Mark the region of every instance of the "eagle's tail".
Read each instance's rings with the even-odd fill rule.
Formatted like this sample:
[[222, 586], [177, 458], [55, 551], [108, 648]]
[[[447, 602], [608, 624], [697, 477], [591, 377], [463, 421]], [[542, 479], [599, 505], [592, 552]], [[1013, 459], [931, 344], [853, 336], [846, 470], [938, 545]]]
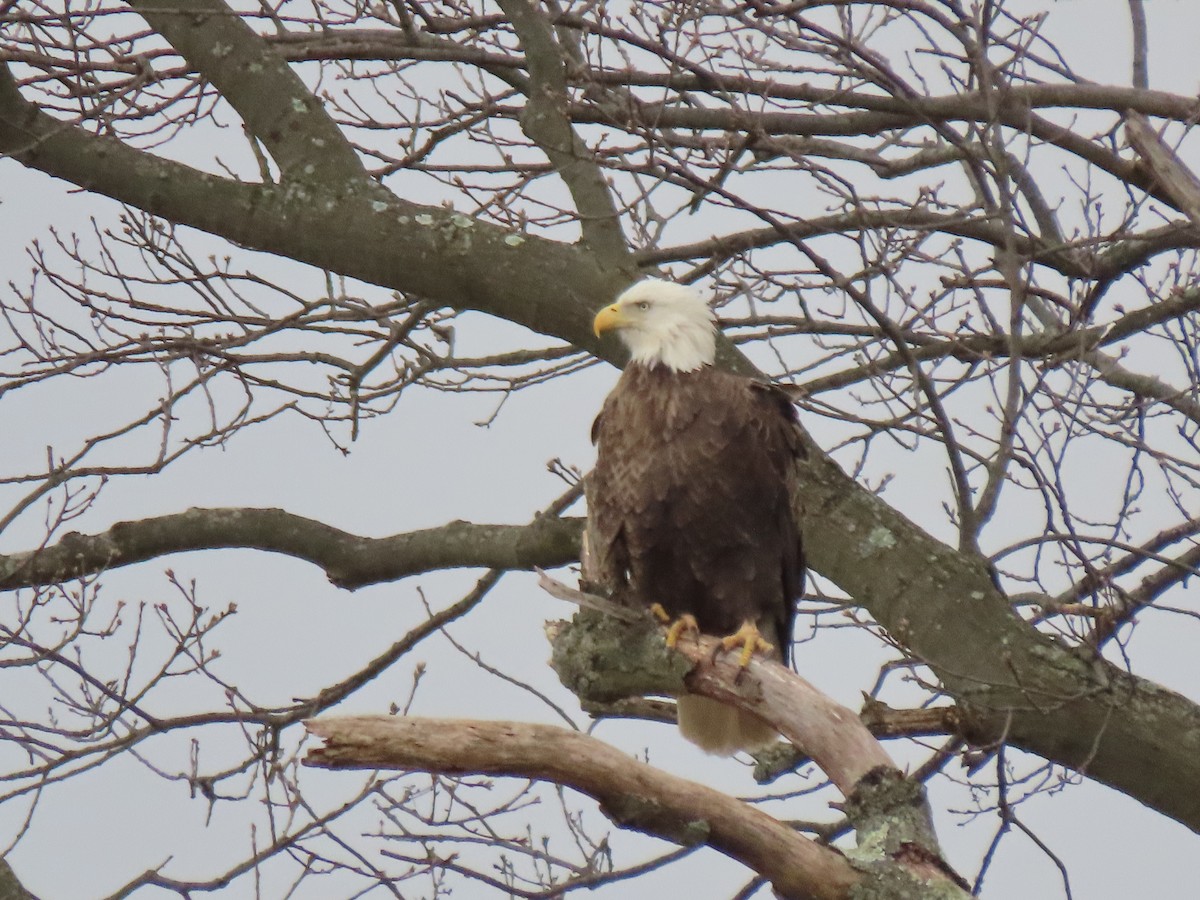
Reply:
[[755, 750], [774, 742], [778, 735], [770, 725], [752, 714], [703, 696], [689, 694], [677, 697], [678, 726], [682, 735], [708, 753], [721, 756], [730, 756], [741, 750]]

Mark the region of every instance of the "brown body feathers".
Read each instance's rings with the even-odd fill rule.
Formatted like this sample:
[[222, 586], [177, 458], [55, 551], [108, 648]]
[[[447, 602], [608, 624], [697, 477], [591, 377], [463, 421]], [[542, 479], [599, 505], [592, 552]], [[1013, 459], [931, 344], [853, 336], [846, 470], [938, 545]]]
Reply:
[[[796, 603], [803, 587], [804, 569], [799, 531], [791, 509], [789, 488], [794, 458], [799, 449], [793, 406], [782, 392], [766, 384], [705, 365], [689, 371], [636, 363], [628, 365], [592, 427], [599, 458], [589, 483], [589, 550], [596, 575], [620, 601], [637, 606], [661, 605], [672, 618], [691, 613], [702, 632], [723, 637], [751, 621], [786, 663]], [[680, 707], [681, 729], [709, 752], [726, 754], [767, 742], [773, 735], [757, 718], [701, 698], [683, 698]], [[711, 718], [723, 712], [725, 720], [690, 724], [709, 734], [688, 734], [687, 715]]]

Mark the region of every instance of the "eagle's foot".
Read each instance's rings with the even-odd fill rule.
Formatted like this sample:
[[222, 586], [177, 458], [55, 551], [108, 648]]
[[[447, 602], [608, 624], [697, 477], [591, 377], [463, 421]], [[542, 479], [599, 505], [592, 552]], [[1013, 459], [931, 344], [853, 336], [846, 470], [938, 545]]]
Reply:
[[669, 625], [665, 640], [666, 646], [670, 649], [674, 649], [682, 636], [686, 633], [697, 635], [701, 633], [695, 617], [690, 614], [685, 613]]
[[669, 625], [672, 621], [670, 616], [665, 609], [660, 603], [656, 602], [650, 605], [649, 610], [652, 616], [658, 620], [663, 625]]
[[774, 649], [774, 645], [764, 639], [755, 624], [746, 620], [738, 631], [723, 638], [721, 642], [722, 649], [729, 651], [736, 647], [741, 648], [738, 661], [739, 667], [743, 669], [748, 666], [751, 659], [756, 652], [766, 654]]

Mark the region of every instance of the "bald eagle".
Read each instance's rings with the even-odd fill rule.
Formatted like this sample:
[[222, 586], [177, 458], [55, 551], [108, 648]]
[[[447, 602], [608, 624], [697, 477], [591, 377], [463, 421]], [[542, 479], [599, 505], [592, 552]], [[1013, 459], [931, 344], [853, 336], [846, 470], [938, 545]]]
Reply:
[[[725, 647], [743, 646], [743, 664], [758, 650], [787, 663], [796, 600], [802, 592], [804, 569], [800, 535], [790, 502], [793, 461], [800, 449], [794, 408], [786, 395], [773, 385], [714, 367], [716, 319], [703, 298], [688, 286], [648, 278], [631, 287], [594, 317], [595, 334], [615, 331], [630, 351], [631, 359], [592, 426], [598, 459], [588, 483], [589, 551], [595, 576], [622, 603], [649, 608], [657, 604], [673, 621], [725, 639]], [[755, 716], [702, 696], [678, 697], [678, 723], [683, 735], [709, 753], [726, 756], [773, 742], [776, 732]]]

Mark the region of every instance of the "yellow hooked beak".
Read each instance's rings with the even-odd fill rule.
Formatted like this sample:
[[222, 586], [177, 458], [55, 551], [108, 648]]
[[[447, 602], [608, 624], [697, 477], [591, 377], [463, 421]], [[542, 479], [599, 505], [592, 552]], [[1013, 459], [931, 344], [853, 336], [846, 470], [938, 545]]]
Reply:
[[618, 304], [613, 304], [599, 311], [595, 317], [593, 325], [594, 334], [599, 337], [605, 332], [627, 325], [628, 321], [624, 309]]

